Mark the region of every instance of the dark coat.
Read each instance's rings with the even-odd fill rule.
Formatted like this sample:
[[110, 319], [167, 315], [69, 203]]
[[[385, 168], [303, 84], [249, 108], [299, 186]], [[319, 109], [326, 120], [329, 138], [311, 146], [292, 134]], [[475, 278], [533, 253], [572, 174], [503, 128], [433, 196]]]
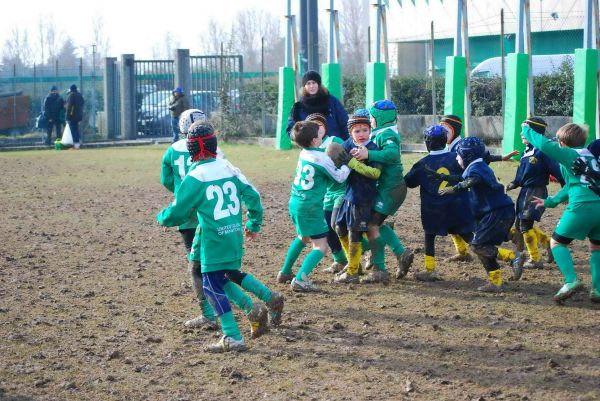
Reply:
[[57, 93], [51, 93], [44, 99], [44, 112], [43, 110], [44, 115], [49, 121], [54, 122], [59, 122], [60, 118], [60, 114], [64, 107], [64, 101], [61, 96]]
[[83, 114], [84, 100], [81, 94], [77, 91], [70, 91], [67, 97], [66, 104], [66, 121], [79, 122], [83, 119]]
[[176, 96], [172, 95], [169, 101], [169, 109], [173, 118], [178, 118], [181, 114], [185, 110], [189, 109], [189, 104], [187, 99], [184, 95]]
[[316, 113], [320, 113], [327, 117], [326, 126], [328, 136], [336, 136], [344, 140], [349, 138], [347, 126], [348, 115], [344, 107], [338, 99], [330, 94], [325, 96], [310, 96], [305, 99], [303, 98], [294, 104], [288, 119], [287, 132], [289, 135], [294, 124], [299, 121], [303, 121], [309, 114]]

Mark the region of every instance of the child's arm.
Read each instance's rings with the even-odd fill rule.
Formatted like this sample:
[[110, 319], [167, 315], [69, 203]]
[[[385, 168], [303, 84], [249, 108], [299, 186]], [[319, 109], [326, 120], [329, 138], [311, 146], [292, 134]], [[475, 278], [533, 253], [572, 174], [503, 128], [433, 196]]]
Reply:
[[482, 181], [481, 177], [474, 175], [475, 176], [470, 176], [453, 186], [440, 189], [438, 192], [439, 195], [448, 195], [455, 194], [462, 191], [468, 190], [468, 189], [481, 183]]
[[263, 220], [263, 210], [260, 195], [253, 185], [246, 179], [244, 175], [240, 173], [238, 176], [242, 184], [241, 195], [242, 200], [247, 210], [247, 214], [248, 221], [246, 222], [245, 229], [252, 233], [258, 233], [261, 228]]
[[523, 126], [523, 135], [534, 147], [540, 149], [545, 155], [566, 167], [570, 168], [575, 159], [579, 157], [578, 152], [571, 148], [561, 147], [559, 144], [548, 139], [542, 135], [536, 132], [525, 123]]
[[361, 162], [354, 158], [351, 158], [348, 163], [348, 167], [360, 174], [366, 177], [374, 180], [378, 179], [381, 173], [381, 169], [375, 167], [369, 166]]
[[[392, 164], [396, 162], [400, 159], [400, 146], [396, 138], [391, 136], [385, 140], [380, 150], [367, 150], [367, 159], [374, 162], [378, 162], [384, 164]], [[362, 158], [357, 157], [358, 161]]]
[[349, 166], [343, 165], [338, 169], [335, 165], [331, 158], [327, 156], [323, 158], [319, 165], [324, 169], [326, 174], [332, 179], [339, 183], [341, 183], [345, 181], [350, 173]]
[[405, 183], [408, 188], [415, 188], [420, 185], [419, 180], [420, 173], [421, 171], [421, 167], [420, 162], [416, 162], [412, 167], [408, 173], [404, 176]]
[[568, 199], [568, 186], [563, 186], [560, 191], [555, 194], [554, 196], [550, 196], [545, 199], [534, 197], [533, 203], [536, 204], [536, 207], [540, 207], [543, 206], [547, 208], [553, 208], [557, 206], [562, 203], [566, 202]]
[[202, 193], [201, 186], [197, 180], [190, 176], [186, 176], [175, 195], [175, 199], [170, 206], [160, 211], [156, 217], [159, 224], [163, 226], [169, 227], [181, 225], [189, 221], [193, 215], [194, 211], [202, 199], [197, 195]]
[[162, 160], [161, 177], [161, 184], [171, 192], [174, 192], [174, 173], [170, 162], [171, 154], [171, 147], [169, 147], [163, 156]]

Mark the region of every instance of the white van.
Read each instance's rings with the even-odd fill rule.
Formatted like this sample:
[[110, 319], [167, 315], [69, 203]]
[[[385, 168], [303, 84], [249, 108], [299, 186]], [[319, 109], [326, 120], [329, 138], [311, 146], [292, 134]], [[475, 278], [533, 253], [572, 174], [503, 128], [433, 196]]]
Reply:
[[[532, 56], [532, 76], [538, 76], [547, 74], [551, 74], [557, 71], [564, 62], [569, 62], [572, 64], [574, 61], [574, 54], [559, 54], [557, 55], [536, 55]], [[483, 61], [474, 68], [471, 72], [470, 79], [479, 78], [501, 77], [501, 57], [494, 57]]]

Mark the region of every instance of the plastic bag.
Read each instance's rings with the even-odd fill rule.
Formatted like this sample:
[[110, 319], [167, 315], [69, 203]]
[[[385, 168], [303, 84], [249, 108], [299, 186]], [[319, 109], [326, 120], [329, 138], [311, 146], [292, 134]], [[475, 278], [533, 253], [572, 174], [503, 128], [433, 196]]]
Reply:
[[61, 141], [62, 145], [67, 146], [73, 146], [74, 143], [73, 140], [72, 134], [70, 128], [68, 124], [66, 124], [65, 128], [62, 135]]

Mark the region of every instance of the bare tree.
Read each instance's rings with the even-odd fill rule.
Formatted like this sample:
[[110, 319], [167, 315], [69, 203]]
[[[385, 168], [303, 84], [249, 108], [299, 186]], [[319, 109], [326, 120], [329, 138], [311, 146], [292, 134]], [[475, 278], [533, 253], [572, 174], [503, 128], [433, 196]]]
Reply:
[[63, 33], [57, 30], [57, 25], [52, 15], [40, 15], [38, 19], [37, 32], [37, 43], [36, 50], [40, 56], [37, 61], [42, 64], [53, 64], [57, 58], [62, 46], [67, 39]]
[[[238, 12], [236, 16], [234, 25], [235, 29], [235, 37], [234, 46], [235, 50], [244, 56], [244, 63], [247, 70], [256, 70], [260, 69], [260, 61], [261, 38], [265, 38], [265, 45], [269, 53], [273, 52], [274, 48], [279, 46], [281, 38], [279, 31], [279, 22], [276, 16], [262, 9], [248, 8]], [[283, 59], [283, 52], [281, 55], [280, 65]], [[284, 49], [281, 44], [281, 51]]]
[[180, 47], [180, 42], [176, 36], [172, 32], [168, 31], [165, 34], [165, 35], [162, 43], [156, 43], [152, 48], [152, 54], [154, 59], [173, 59], [175, 55], [175, 50]]
[[341, 40], [343, 44], [341, 47], [341, 55], [344, 72], [350, 74], [363, 74], [367, 60], [367, 43], [369, 16], [368, 0], [343, 0], [340, 15], [340, 28]]
[[9, 35], [4, 44], [2, 51], [2, 64], [9, 65], [13, 64], [19, 67], [31, 66], [34, 62], [34, 53], [30, 45], [28, 31], [15, 26], [11, 30]]
[[105, 34], [105, 29], [104, 20], [101, 15], [95, 15], [92, 21], [92, 45], [96, 45], [96, 66], [100, 66], [102, 62], [102, 57], [107, 57], [110, 51], [110, 37]]

